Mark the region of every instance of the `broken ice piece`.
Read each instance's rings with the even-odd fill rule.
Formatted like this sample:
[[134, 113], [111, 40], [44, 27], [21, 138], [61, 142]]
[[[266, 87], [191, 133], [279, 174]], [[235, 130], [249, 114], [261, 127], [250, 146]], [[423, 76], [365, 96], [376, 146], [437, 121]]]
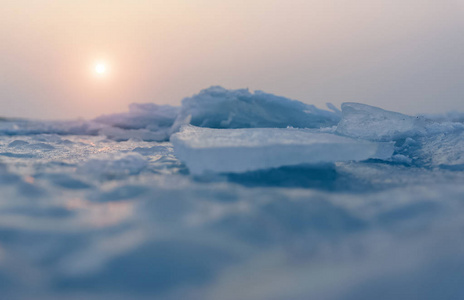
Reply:
[[393, 153], [393, 144], [373, 142], [358, 140], [329, 133], [321, 133], [313, 130], [288, 128], [218, 129], [203, 128], [191, 126], [186, 126], [171, 137], [175, 155], [186, 164], [192, 174], [201, 174], [206, 172], [227, 173], [238, 173], [262, 169], [274, 168], [291, 165], [327, 163], [345, 161], [358, 161], [372, 158], [385, 159], [390, 158]]
[[380, 108], [358, 103], [342, 103], [342, 119], [338, 124], [336, 132], [341, 135], [350, 137], [370, 140], [375, 141], [390, 141], [394, 139], [413, 135], [424, 132], [425, 128], [425, 122], [422, 118], [410, 116], [395, 112], [384, 110]]

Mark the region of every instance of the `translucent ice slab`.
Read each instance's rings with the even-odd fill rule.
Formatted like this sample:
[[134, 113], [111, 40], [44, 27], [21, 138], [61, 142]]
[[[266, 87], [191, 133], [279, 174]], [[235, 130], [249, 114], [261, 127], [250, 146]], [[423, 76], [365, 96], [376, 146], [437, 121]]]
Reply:
[[343, 161], [357, 161], [372, 158], [378, 158], [382, 159], [389, 158], [393, 152], [393, 145], [389, 143], [380, 143], [358, 140], [329, 133], [321, 133], [313, 130], [288, 128], [284, 129], [275, 128], [245, 129], [210, 129], [191, 126], [186, 126], [179, 133], [174, 134], [171, 138], [176, 156], [182, 160], [194, 174], [200, 174], [206, 172], [233, 173], [272, 168], [289, 165], [325, 163]]

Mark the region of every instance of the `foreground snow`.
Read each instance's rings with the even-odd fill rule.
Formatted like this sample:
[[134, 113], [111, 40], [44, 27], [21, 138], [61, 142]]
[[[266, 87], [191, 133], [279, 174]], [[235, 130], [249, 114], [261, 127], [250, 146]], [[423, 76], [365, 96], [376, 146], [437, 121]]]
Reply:
[[[356, 103], [343, 104], [342, 111], [324, 111], [308, 105], [263, 93], [252, 94], [244, 90], [230, 91], [215, 87], [185, 100], [182, 108], [162, 107], [150, 104], [133, 105], [129, 113], [105, 116], [92, 121], [52, 122], [13, 120], [0, 122], [0, 293], [6, 299], [307, 299], [464, 299], [464, 240], [462, 236], [464, 205], [464, 127], [459, 118], [443, 116], [408, 116]], [[377, 151], [380, 145], [394, 147], [379, 157]], [[310, 164], [324, 156], [325, 164]], [[315, 145], [323, 146], [323, 152], [314, 152]], [[198, 149], [205, 151], [203, 157], [195, 156]]]

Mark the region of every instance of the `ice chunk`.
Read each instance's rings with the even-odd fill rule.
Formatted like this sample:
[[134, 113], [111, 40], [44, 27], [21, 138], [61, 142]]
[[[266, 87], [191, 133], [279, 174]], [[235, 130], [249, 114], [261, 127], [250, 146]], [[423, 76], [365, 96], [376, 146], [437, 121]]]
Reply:
[[277, 128], [247, 129], [208, 129], [191, 126], [186, 126], [178, 133], [170, 137], [174, 147], [174, 152], [177, 157], [184, 161], [192, 173], [197, 174], [209, 171], [221, 173], [234, 173], [271, 168], [289, 165], [310, 164], [341, 161], [362, 160], [370, 158], [389, 158], [393, 152], [393, 145], [389, 143], [377, 143], [366, 141], [359, 141], [351, 138], [343, 137], [333, 134], [316, 132], [306, 129], [296, 129], [292, 128], [282, 129]]
[[420, 117], [414, 117], [394, 112], [384, 110], [379, 108], [357, 103], [343, 103], [342, 108], [343, 116], [335, 132], [341, 135], [375, 141], [395, 141], [399, 142], [395, 151], [401, 156], [396, 156], [394, 161], [398, 161], [413, 163], [416, 165], [432, 166], [447, 165], [460, 165], [464, 164], [464, 145], [462, 142], [462, 138], [464, 130], [464, 124], [459, 122], [451, 122], [444, 119]]
[[462, 112], [455, 111], [451, 111], [443, 114], [425, 114], [421, 115], [428, 119], [438, 122], [453, 122], [464, 123], [464, 113]]
[[333, 105], [327, 104], [332, 111], [319, 109], [312, 105], [262, 92], [251, 93], [247, 89], [235, 90], [229, 90], [216, 86], [203, 90], [197, 95], [183, 100], [181, 108], [167, 105], [157, 105], [153, 103], [137, 104], [131, 104], [127, 113], [104, 115], [94, 119], [93, 123], [100, 125], [98, 133], [117, 141], [122, 141], [134, 138], [150, 141], [167, 141], [172, 133], [176, 132], [184, 125], [191, 124], [196, 126], [214, 128], [284, 128], [289, 126], [300, 128], [315, 128], [335, 126], [339, 121], [342, 114]]
[[109, 115], [104, 115], [97, 118], [93, 121], [100, 123], [123, 129], [147, 129], [153, 131], [157, 131], [162, 128], [170, 128], [174, 122], [180, 109], [179, 107], [175, 107], [168, 105], [157, 105], [153, 103], [146, 103], [142, 104], [134, 103], [129, 106], [129, 112]]
[[198, 95], [182, 100], [182, 107], [178, 119], [184, 120], [191, 115], [190, 125], [213, 128], [284, 128], [288, 126], [302, 128], [316, 128], [332, 126], [336, 125], [340, 118], [339, 113], [319, 109], [314, 106], [286, 98], [277, 96], [259, 91], [251, 94], [247, 89], [233, 90], [228, 90], [218, 86], [202, 90]]
[[396, 153], [406, 158], [415, 165], [420, 166], [451, 166], [464, 165], [464, 127], [462, 123], [455, 123], [449, 122], [439, 123], [433, 122], [425, 125], [425, 130], [413, 138], [408, 137], [403, 140], [398, 140], [395, 150]]
[[416, 152], [426, 165], [436, 166], [443, 165], [464, 165], [464, 132], [458, 132], [460, 133], [440, 134], [422, 139], [422, 147]]
[[337, 127], [336, 133], [346, 136], [377, 141], [387, 141], [406, 136], [425, 132], [425, 119], [418, 117], [414, 117], [395, 112], [384, 110], [380, 108], [358, 103], [342, 103], [342, 118]]
[[157, 105], [153, 103], [148, 103], [140, 104], [134, 103], [129, 106], [129, 112], [109, 115], [104, 115], [93, 120], [98, 123], [108, 125], [108, 127], [102, 128], [99, 133], [106, 136], [111, 139], [119, 141], [128, 140], [132, 138], [141, 139], [147, 141], [164, 141], [168, 140], [173, 125], [180, 109], [181, 108], [168, 105]]

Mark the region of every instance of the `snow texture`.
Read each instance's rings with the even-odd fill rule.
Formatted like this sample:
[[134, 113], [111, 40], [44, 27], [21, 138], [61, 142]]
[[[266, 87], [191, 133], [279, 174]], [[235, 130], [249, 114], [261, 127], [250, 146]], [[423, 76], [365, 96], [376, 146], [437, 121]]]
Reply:
[[[143, 300], [150, 299], [173, 300], [264, 300], [304, 299], [357, 300], [464, 299], [464, 240], [462, 236], [464, 205], [464, 129], [460, 113], [436, 116], [408, 116], [361, 104], [347, 103], [342, 106], [342, 115], [332, 106], [330, 112], [274, 95], [213, 87], [185, 100], [179, 108], [151, 104], [130, 106], [130, 112], [87, 120], [64, 121], [0, 120], [0, 294], [2, 299], [21, 300], [90, 299]], [[379, 156], [378, 149], [389, 150]]]

